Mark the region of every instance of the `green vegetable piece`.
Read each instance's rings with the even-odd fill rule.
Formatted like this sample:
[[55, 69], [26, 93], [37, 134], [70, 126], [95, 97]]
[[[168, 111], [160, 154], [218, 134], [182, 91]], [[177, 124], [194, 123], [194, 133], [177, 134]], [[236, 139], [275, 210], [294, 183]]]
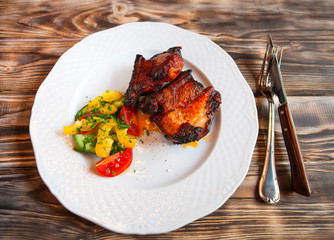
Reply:
[[124, 106], [124, 96], [122, 96], [122, 97], [112, 102], [112, 104], [118, 108], [119, 109]]
[[74, 148], [74, 150], [81, 152], [95, 153], [96, 137], [95, 135], [83, 134], [75, 134], [74, 137], [76, 144], [76, 145]]
[[76, 115], [75, 118], [75, 122], [77, 120], [86, 114], [88, 109], [88, 105], [84, 105], [86, 106], [82, 107]]

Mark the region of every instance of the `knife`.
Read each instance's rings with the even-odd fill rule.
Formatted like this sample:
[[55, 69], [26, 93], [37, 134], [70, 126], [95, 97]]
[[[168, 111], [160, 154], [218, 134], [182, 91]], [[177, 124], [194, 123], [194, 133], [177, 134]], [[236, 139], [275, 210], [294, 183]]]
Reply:
[[[272, 64], [270, 75], [271, 75], [273, 84], [273, 91], [277, 96], [279, 100], [280, 104], [278, 108], [278, 112], [282, 129], [282, 133], [287, 150], [290, 163], [292, 184], [294, 191], [302, 195], [307, 196], [311, 196], [311, 191], [309, 182], [307, 176], [303, 158], [295, 128], [293, 121], [292, 116], [289, 110], [287, 96], [283, 84], [283, 80], [281, 75], [280, 66], [279, 62], [275, 53], [273, 53]], [[270, 44], [273, 46], [272, 40], [270, 36]]]

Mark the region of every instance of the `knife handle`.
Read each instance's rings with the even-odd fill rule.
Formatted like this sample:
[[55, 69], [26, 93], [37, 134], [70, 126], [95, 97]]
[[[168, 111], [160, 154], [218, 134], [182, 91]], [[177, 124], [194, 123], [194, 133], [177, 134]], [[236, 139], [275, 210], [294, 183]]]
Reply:
[[279, 106], [278, 109], [279, 116], [282, 129], [282, 132], [287, 150], [289, 158], [291, 170], [291, 174], [292, 184], [294, 191], [302, 195], [307, 196], [311, 196], [311, 191], [310, 186], [308, 181], [305, 167], [302, 155], [294, 125], [292, 117], [290, 113], [289, 108], [287, 103], [286, 103]]

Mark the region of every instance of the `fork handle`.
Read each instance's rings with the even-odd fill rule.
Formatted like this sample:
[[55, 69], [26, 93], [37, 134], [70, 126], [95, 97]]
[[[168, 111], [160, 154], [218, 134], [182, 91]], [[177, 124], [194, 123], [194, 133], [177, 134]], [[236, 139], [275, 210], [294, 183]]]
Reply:
[[268, 134], [266, 150], [265, 159], [263, 170], [259, 184], [259, 194], [262, 200], [268, 203], [272, 204], [277, 203], [280, 199], [280, 192], [277, 179], [275, 167], [274, 143], [275, 133], [274, 122], [275, 124], [275, 117], [274, 102], [272, 99], [268, 101], [269, 107], [269, 117]]
[[286, 103], [279, 106], [278, 109], [279, 116], [282, 129], [282, 132], [287, 150], [289, 158], [291, 171], [291, 176], [292, 184], [294, 191], [302, 195], [307, 196], [311, 196], [311, 191], [307, 176], [303, 158], [302, 155], [298, 139], [295, 129], [292, 117], [289, 110], [288, 103]]

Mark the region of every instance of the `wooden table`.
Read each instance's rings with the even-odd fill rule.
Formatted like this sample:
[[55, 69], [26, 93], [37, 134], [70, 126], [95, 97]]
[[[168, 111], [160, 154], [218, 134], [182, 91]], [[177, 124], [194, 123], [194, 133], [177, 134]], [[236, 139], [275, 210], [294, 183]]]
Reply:
[[[38, 0], [0, 0], [0, 239], [221, 239], [225, 238], [258, 239], [264, 238], [285, 239], [331, 239], [334, 235], [334, 109], [334, 1], [294, 0], [213, 1], [189, 0], [184, 1], [120, 0], [85, 0], [81, 1], [67, 0], [54, 1]], [[146, 236], [122, 235], [107, 230], [73, 214], [64, 208], [44, 184], [38, 173], [29, 133], [29, 121], [36, 91], [58, 59], [66, 50], [85, 37], [95, 32], [133, 21], [156, 21], [169, 23], [201, 34], [211, 39], [229, 53], [236, 62], [255, 95], [259, 119], [259, 134], [249, 171], [243, 183], [228, 201], [218, 210], [207, 216], [170, 233]], [[281, 192], [281, 201], [274, 205], [265, 204], [259, 197], [257, 188], [263, 165], [267, 128], [267, 104], [265, 98], [258, 93], [256, 85], [266, 45], [267, 33], [272, 34], [275, 43], [285, 47], [281, 68], [289, 100], [313, 193], [311, 197], [303, 197], [291, 191], [289, 162], [278, 120], [276, 118], [276, 164]]]

